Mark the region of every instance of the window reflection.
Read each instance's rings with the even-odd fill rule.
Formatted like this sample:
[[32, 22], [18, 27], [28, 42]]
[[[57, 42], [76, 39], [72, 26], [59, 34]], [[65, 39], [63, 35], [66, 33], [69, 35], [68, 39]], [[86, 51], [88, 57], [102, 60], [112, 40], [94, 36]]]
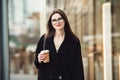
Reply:
[[[33, 63], [34, 59], [34, 55], [36, 47], [36, 44], [39, 38], [40, 34], [40, 28], [39, 30], [40, 22], [40, 17], [39, 8], [38, 6], [40, 2], [40, 0], [34, 0], [36, 1], [30, 0], [8, 0], [8, 9], [9, 15], [8, 13], [9, 21], [9, 39], [10, 57], [10, 80], [35, 80], [36, 78], [37, 71]], [[32, 3], [32, 7], [31, 5]]]

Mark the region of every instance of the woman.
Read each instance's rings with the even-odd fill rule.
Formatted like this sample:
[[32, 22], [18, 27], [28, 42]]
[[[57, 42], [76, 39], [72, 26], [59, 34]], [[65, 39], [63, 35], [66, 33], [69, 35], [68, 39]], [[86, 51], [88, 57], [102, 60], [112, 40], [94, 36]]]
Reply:
[[[62, 10], [58, 9], [54, 10], [53, 11], [50, 15], [48, 19], [47, 26], [47, 33], [41, 37], [38, 43], [36, 51], [35, 60], [35, 66], [37, 67], [38, 71], [38, 80], [84, 80], [83, 63], [82, 64], [81, 49], [80, 42], [78, 38], [74, 35], [70, 27], [70, 25], [66, 15]], [[43, 50], [44, 40], [45, 42], [45, 49], [49, 50], [49, 52], [50, 62], [46, 63], [44, 63], [45, 58], [46, 60], [46, 55], [42, 54], [41, 53], [42, 49]]]

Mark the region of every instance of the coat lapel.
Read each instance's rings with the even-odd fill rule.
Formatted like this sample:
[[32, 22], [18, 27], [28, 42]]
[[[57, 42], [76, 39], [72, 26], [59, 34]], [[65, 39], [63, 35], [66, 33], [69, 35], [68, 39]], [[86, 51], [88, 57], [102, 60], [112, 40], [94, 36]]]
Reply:
[[[65, 35], [65, 37], [59, 49], [58, 48], [58, 53], [62, 53], [62, 51], [70, 47], [71, 46], [70, 41], [71, 43], [70, 39], [71, 40], [68, 35]], [[46, 40], [46, 48], [52, 50], [52, 52], [57, 53], [53, 39], [54, 36], [51, 37]]]

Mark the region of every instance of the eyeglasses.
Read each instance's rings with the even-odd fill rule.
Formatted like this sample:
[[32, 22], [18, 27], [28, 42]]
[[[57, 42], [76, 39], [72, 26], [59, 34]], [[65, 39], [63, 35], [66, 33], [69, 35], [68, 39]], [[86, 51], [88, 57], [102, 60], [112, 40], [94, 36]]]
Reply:
[[52, 23], [55, 24], [56, 24], [58, 20], [59, 23], [63, 22], [63, 18], [61, 17], [57, 18], [59, 19], [52, 19]]

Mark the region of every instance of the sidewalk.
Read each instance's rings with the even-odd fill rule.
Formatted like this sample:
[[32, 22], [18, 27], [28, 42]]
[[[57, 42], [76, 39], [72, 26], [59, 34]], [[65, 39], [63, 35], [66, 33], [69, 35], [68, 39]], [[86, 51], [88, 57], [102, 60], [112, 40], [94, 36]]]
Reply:
[[32, 74], [10, 74], [10, 80], [37, 80], [37, 76]]

